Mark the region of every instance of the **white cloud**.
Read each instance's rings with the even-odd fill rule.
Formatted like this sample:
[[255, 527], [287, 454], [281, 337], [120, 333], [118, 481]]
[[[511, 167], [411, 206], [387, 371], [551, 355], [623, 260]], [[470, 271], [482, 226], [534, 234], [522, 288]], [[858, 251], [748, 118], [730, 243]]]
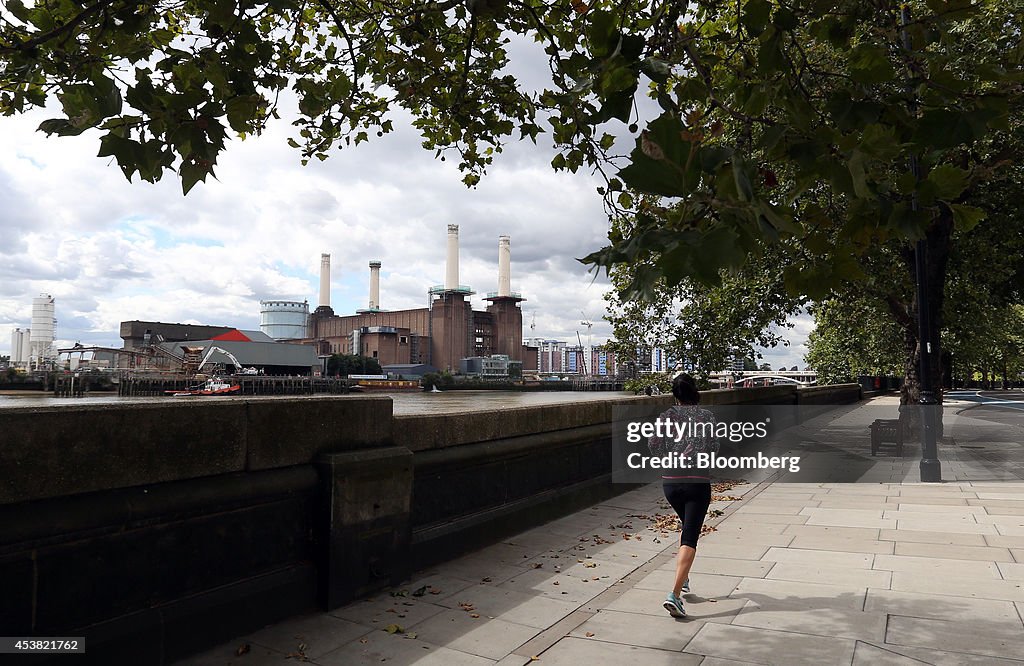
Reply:
[[[460, 224], [462, 282], [475, 288], [474, 307], [484, 307], [483, 296], [497, 288], [497, 236], [512, 235], [512, 284], [524, 297], [524, 334], [575, 341], [578, 331], [586, 343], [584, 316], [591, 321], [594, 343], [608, 339], [612, 329], [603, 319], [607, 281], [590, 273], [576, 260], [605, 244], [608, 224], [591, 175], [553, 173], [546, 141], [509, 145], [476, 189], [466, 189], [452, 160], [441, 162], [420, 147], [420, 137], [400, 121], [394, 134], [333, 153], [327, 161], [300, 166], [298, 152], [285, 145], [293, 130], [285, 120], [272, 125], [263, 136], [230, 143], [213, 178], [184, 198], [173, 172], [158, 183], [127, 182], [109, 158], [97, 158], [98, 134], [58, 139], [34, 131], [39, 122], [55, 113], [40, 111], [0, 120], [0, 195], [6, 204], [0, 212], [0, 353], [9, 353], [10, 330], [30, 324], [32, 298], [42, 292], [56, 296], [59, 340], [119, 346], [118, 322], [136, 319], [259, 327], [259, 299], [307, 299], [316, 306], [321, 251], [332, 254], [332, 306], [341, 314], [367, 305], [369, 259], [382, 260], [381, 295], [385, 309], [423, 307], [428, 287], [443, 281], [447, 223]], [[765, 353], [774, 365], [804, 364], [796, 345], [780, 355]]]
[[554, 173], [550, 168], [551, 150], [530, 145], [508, 149], [476, 189], [466, 189], [452, 161], [441, 162], [419, 147], [419, 138], [407, 127], [356, 149], [346, 148], [324, 162], [301, 167], [298, 153], [285, 145], [292, 128], [280, 121], [259, 138], [231, 142], [217, 169], [218, 179], [199, 185], [184, 198], [172, 173], [156, 184], [126, 182], [116, 165], [96, 156], [97, 134], [61, 139], [47, 138], [34, 128], [53, 113], [42, 111], [0, 120], [0, 190], [7, 204], [0, 214], [0, 353], [8, 353], [11, 329], [30, 325], [32, 297], [45, 292], [57, 297], [58, 339], [119, 346], [118, 325], [121, 320], [146, 319], [258, 327], [260, 298], [317, 299], [320, 252], [332, 253], [332, 304], [339, 313], [366, 306], [369, 258], [383, 261], [381, 289], [385, 308], [422, 307], [429, 287], [443, 280], [447, 223], [461, 226], [461, 281], [476, 288], [475, 306], [483, 307], [482, 297], [497, 286], [497, 235], [512, 235], [514, 287], [530, 300], [524, 305], [538, 316], [538, 336], [574, 338], [583, 309], [595, 320], [595, 341], [611, 333], [601, 320], [603, 281], [593, 286], [584, 266], [574, 260], [601, 246], [607, 227], [592, 177]]

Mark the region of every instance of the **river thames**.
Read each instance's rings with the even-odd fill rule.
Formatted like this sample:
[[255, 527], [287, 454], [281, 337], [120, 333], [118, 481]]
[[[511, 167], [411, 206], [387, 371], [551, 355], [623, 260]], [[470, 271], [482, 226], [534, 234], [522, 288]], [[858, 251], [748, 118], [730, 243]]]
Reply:
[[[585, 392], [561, 391], [541, 391], [525, 392], [513, 391], [468, 390], [436, 393], [420, 392], [371, 392], [359, 394], [358, 397], [392, 397], [395, 415], [442, 413], [458, 413], [493, 410], [551, 404], [575, 403], [633, 396], [630, 392], [603, 391]], [[159, 397], [121, 397], [114, 395], [91, 396], [79, 398], [57, 398], [38, 392], [20, 392], [16, 394], [9, 393], [0, 394], [0, 408], [23, 407], [43, 407], [119, 403], [149, 404], [183, 400], [191, 402], [200, 401], [270, 400], [302, 398], [306, 396], [191, 397], [187, 398]], [[341, 400], [356, 396], [335, 396]], [[323, 394], [311, 397], [329, 397]]]

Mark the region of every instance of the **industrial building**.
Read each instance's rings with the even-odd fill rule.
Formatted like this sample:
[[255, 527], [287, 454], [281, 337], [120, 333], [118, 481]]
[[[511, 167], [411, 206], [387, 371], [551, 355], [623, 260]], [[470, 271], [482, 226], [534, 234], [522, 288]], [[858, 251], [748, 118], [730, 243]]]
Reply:
[[445, 283], [428, 289], [428, 307], [400, 310], [383, 310], [380, 295], [380, 260], [369, 261], [370, 283], [368, 307], [350, 315], [336, 315], [330, 305], [330, 255], [322, 254], [319, 305], [309, 317], [307, 337], [300, 341], [314, 345], [318, 354], [358, 354], [377, 359], [382, 366], [399, 365], [427, 365], [457, 373], [464, 358], [504, 355], [515, 361], [524, 360], [524, 371], [535, 370], [529, 360], [536, 360], [536, 352], [523, 347], [521, 294], [511, 291], [511, 252], [509, 236], [498, 237], [498, 289], [487, 294], [488, 305], [485, 310], [473, 310], [469, 298], [476, 292], [459, 282], [459, 226], [451, 223], [448, 227]]
[[228, 372], [241, 372], [244, 367], [255, 373], [274, 375], [309, 375], [322, 365], [311, 346], [284, 344], [276, 341], [262, 331], [239, 330], [229, 327], [141, 321], [121, 322], [121, 336], [124, 341], [124, 352], [135, 351], [127, 359], [127, 365], [120, 360], [117, 367], [173, 372], [195, 370], [200, 362], [207, 361], [206, 371], [215, 366], [223, 366]]
[[11, 340], [11, 363], [13, 367], [31, 370], [40, 370], [49, 368], [56, 356], [55, 344], [56, 336], [55, 298], [48, 294], [41, 294], [33, 299], [31, 315], [31, 326], [24, 329], [19, 327], [14, 329]]
[[302, 339], [307, 337], [309, 314], [309, 308], [308, 301], [284, 301], [280, 300], [266, 301], [260, 300], [260, 307], [260, 330], [275, 341], [285, 341]]

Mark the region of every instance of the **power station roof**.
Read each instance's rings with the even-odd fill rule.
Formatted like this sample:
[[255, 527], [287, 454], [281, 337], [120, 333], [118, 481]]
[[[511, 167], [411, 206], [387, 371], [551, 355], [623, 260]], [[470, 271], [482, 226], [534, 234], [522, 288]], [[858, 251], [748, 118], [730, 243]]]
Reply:
[[253, 342], [274, 342], [274, 340], [266, 334], [261, 331], [257, 331], [233, 329], [222, 334], [212, 337], [211, 340], [218, 341]]
[[394, 374], [416, 374], [435, 373], [439, 370], [433, 366], [426, 364], [392, 364], [382, 366], [383, 371]]
[[[242, 366], [281, 366], [307, 369], [320, 364], [313, 347], [308, 345], [286, 344], [260, 341], [204, 340], [179, 343], [164, 343], [164, 347], [179, 356], [184, 356], [182, 346], [201, 347], [206, 351], [211, 345], [232, 353]], [[215, 352], [211, 359], [214, 363], [230, 363], [229, 359], [222, 354]]]

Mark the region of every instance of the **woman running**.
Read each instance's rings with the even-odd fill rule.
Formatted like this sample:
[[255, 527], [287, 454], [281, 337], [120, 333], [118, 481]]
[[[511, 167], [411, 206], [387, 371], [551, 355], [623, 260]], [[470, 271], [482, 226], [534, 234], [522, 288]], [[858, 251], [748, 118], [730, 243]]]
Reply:
[[[711, 498], [711, 480], [708, 474], [700, 470], [696, 470], [689, 474], [662, 475], [664, 495], [677, 514], [681, 523], [680, 545], [677, 557], [676, 573], [673, 588], [663, 603], [664, 608], [674, 617], [680, 618], [686, 615], [680, 594], [690, 594], [689, 573], [695, 557], [697, 544]], [[672, 420], [678, 423], [715, 423], [714, 415], [708, 410], [698, 407], [699, 395], [694, 379], [686, 374], [680, 374], [673, 380], [672, 391], [677, 404], [662, 413], [659, 418]], [[670, 453], [680, 453], [693, 459], [697, 453], [718, 451], [719, 442], [712, 434], [715, 428], [711, 428], [700, 428], [695, 434], [692, 427], [687, 429], [687, 434], [678, 442], [671, 438], [650, 438], [647, 443], [653, 455], [664, 455]]]

